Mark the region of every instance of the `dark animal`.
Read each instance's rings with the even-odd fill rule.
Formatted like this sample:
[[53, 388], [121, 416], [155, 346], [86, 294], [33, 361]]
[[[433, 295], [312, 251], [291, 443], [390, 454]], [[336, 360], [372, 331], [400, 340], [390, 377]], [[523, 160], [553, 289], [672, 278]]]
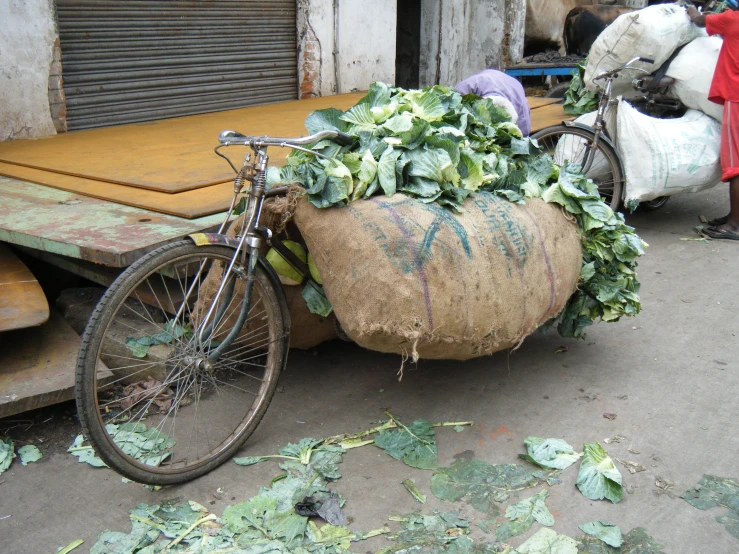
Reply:
[[565, 19], [563, 38], [566, 55], [587, 55], [593, 43], [603, 30], [621, 15], [635, 10], [629, 7], [605, 5], [578, 6], [569, 12]]

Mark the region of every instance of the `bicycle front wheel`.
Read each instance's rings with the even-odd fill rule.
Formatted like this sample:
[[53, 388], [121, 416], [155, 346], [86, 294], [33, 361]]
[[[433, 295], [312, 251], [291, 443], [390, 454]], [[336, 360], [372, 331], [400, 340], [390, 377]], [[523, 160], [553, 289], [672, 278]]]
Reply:
[[619, 209], [622, 197], [624, 180], [618, 155], [614, 149], [607, 143], [601, 140], [596, 148], [592, 148], [594, 136], [592, 132], [585, 129], [563, 125], [546, 128], [531, 136], [538, 141], [542, 150], [550, 155], [558, 165], [576, 164], [585, 169], [585, 175], [597, 184], [599, 193], [606, 203], [615, 211]]
[[[162, 247], [138, 260], [112, 284], [94, 311], [83, 336], [77, 366], [76, 399], [84, 432], [103, 462], [131, 480], [157, 485], [180, 483], [204, 474], [231, 458], [258, 426], [276, 389], [278, 377], [286, 363], [289, 339], [289, 315], [279, 282], [261, 264], [257, 264], [251, 302], [244, 307], [245, 269], [238, 264], [225, 283], [223, 277], [234, 252], [222, 246], [197, 246], [186, 240]], [[218, 359], [208, 359], [209, 352], [225, 344], [242, 309], [248, 310], [241, 330]]]

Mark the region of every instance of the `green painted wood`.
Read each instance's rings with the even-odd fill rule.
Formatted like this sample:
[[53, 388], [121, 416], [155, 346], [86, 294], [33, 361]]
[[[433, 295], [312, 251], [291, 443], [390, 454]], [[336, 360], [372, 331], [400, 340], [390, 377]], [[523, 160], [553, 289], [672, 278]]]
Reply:
[[6, 177], [0, 176], [0, 240], [21, 246], [114, 267], [126, 267], [144, 254], [165, 243], [195, 232], [217, 228], [223, 220], [224, 213], [195, 219], [185, 219], [71, 193]]

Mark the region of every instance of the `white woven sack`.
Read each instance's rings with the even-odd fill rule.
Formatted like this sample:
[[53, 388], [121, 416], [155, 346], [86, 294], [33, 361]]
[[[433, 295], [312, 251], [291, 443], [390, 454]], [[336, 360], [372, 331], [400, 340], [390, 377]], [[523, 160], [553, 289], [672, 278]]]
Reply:
[[[677, 48], [701, 36], [706, 36], [706, 31], [692, 24], [685, 8], [674, 4], [662, 4], [652, 6], [633, 12], [622, 15], [603, 31], [595, 41], [590, 51], [584, 79], [586, 87], [592, 90], [598, 90], [598, 85], [592, 81], [594, 77], [623, 65], [631, 59], [638, 56], [654, 60], [654, 64], [639, 62], [633, 65], [654, 72], [670, 57]], [[624, 71], [614, 83], [618, 91], [626, 88], [638, 72]]]
[[721, 123], [697, 110], [690, 110], [680, 119], [657, 119], [641, 113], [623, 100], [619, 105], [617, 117], [617, 148], [623, 163], [626, 175], [626, 202], [651, 200], [658, 197], [702, 190], [714, 186], [720, 182], [721, 175], [720, 156]]
[[696, 39], [684, 47], [672, 62], [666, 74], [669, 77], [676, 79], [676, 83], [671, 87], [671, 91], [685, 106], [698, 110], [721, 122], [723, 114], [723, 106], [707, 100], [719, 54], [723, 41], [721, 37], [702, 37]]

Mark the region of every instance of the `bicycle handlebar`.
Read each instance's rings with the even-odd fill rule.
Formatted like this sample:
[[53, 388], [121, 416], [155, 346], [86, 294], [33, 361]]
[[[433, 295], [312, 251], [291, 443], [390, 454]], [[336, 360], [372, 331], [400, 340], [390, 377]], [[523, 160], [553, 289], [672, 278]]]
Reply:
[[631, 67], [631, 63], [632, 64], [638, 61], [643, 63], [650, 64], [654, 64], [654, 59], [636, 56], [621, 66], [617, 68], [610, 71], [604, 72], [592, 79], [595, 81], [598, 80], [611, 78], [616, 76], [618, 72], [625, 70], [631, 70], [640, 71], [647, 74], [650, 72], [641, 68], [635, 67]]
[[266, 146], [278, 146], [282, 147], [301, 146], [306, 146], [327, 139], [333, 140], [344, 147], [353, 144], [354, 138], [347, 134], [337, 130], [329, 130], [321, 131], [312, 135], [296, 138], [283, 138], [264, 136], [247, 136], [235, 131], [225, 130], [219, 134], [218, 140], [223, 145], [252, 145], [257, 143]]

